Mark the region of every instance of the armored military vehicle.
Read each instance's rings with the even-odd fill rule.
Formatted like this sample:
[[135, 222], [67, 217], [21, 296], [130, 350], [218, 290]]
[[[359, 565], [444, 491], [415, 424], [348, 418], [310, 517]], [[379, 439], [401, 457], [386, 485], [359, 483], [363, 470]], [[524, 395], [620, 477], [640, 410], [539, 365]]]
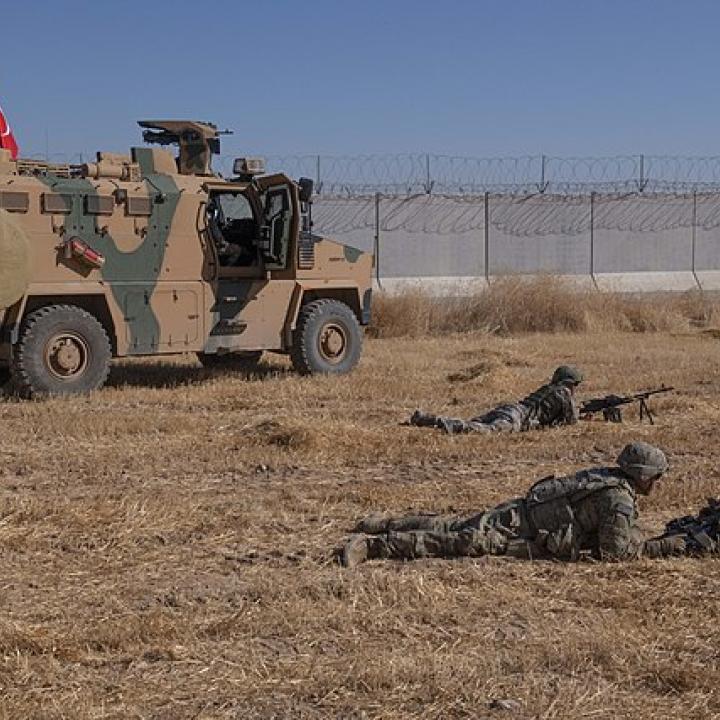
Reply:
[[[0, 150], [0, 381], [11, 379], [26, 395], [80, 393], [100, 388], [107, 379], [111, 357], [195, 352], [204, 365], [248, 366], [257, 362], [264, 350], [288, 354], [295, 369], [303, 374], [348, 372], [357, 364], [361, 351], [362, 329], [370, 319], [372, 255], [314, 234], [311, 219], [312, 180], [293, 181], [284, 174], [265, 174], [261, 160], [243, 157], [234, 162], [234, 177], [227, 180], [211, 170], [211, 155], [219, 151], [219, 132], [213, 124], [187, 121], [143, 121], [145, 147], [133, 147], [129, 155], [99, 152], [95, 163], [65, 165], [11, 158], [8, 150]], [[177, 158], [165, 146], [177, 145]]]

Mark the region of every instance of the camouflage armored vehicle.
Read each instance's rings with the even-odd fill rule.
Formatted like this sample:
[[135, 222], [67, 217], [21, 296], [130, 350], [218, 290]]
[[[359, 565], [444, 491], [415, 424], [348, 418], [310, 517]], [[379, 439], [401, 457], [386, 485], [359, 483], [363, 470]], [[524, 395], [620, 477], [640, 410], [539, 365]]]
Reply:
[[[370, 319], [372, 255], [313, 234], [310, 217], [312, 182], [303, 178], [296, 183], [283, 174], [264, 174], [261, 160], [238, 159], [231, 180], [212, 173], [210, 155], [219, 152], [219, 133], [213, 124], [184, 121], [141, 121], [147, 146], [132, 148], [129, 155], [99, 152], [95, 163], [61, 165], [11, 158], [8, 150], [0, 150], [0, 381], [11, 379], [27, 394], [86, 392], [103, 386], [113, 357], [195, 352], [205, 365], [247, 366], [257, 362], [263, 351], [287, 353], [299, 373], [344, 373], [355, 367], [361, 351], [362, 329]], [[178, 145], [178, 157], [159, 145]]]

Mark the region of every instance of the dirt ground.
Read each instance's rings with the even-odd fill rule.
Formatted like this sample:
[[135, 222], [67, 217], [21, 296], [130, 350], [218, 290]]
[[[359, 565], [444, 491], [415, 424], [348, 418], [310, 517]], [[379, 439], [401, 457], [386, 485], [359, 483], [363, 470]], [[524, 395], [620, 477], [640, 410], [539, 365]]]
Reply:
[[[720, 717], [720, 656], [716, 632], [720, 603], [720, 563], [714, 559], [643, 560], [625, 564], [525, 562], [506, 559], [368, 563], [350, 572], [332, 562], [332, 552], [358, 518], [374, 510], [466, 511], [485, 507], [520, 493], [539, 476], [612, 462], [624, 443], [640, 438], [664, 447], [673, 467], [654, 494], [640, 502], [647, 531], [659, 531], [667, 518], [695, 510], [707, 496], [720, 494], [717, 438], [720, 340], [708, 333], [689, 333], [528, 335], [509, 339], [470, 333], [441, 338], [368, 340], [360, 369], [346, 378], [298, 378], [281, 358], [270, 357], [252, 378], [201, 369], [193, 358], [121, 363], [114, 368], [109, 387], [88, 397], [25, 402], [11, 397], [0, 399], [0, 604], [0, 718], [86, 719], [265, 718], [713, 718]], [[500, 437], [456, 437], [399, 425], [416, 406], [466, 416], [534, 389], [564, 362], [579, 364], [587, 376], [580, 398], [674, 384], [678, 391], [653, 400], [657, 425], [640, 424], [634, 407], [622, 425], [586, 422], [571, 428]]]

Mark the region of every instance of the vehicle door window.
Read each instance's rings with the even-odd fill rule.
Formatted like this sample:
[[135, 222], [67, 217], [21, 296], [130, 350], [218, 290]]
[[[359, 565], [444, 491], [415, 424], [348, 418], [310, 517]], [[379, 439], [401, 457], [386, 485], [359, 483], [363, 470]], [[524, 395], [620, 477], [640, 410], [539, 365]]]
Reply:
[[258, 261], [258, 228], [249, 200], [241, 193], [216, 193], [211, 196], [207, 206], [207, 225], [209, 233], [217, 249], [219, 262], [222, 267], [239, 267], [255, 265]]
[[291, 223], [292, 217], [289, 190], [286, 186], [270, 188], [266, 194], [264, 205], [264, 218], [263, 237], [261, 243], [261, 249], [266, 267], [286, 268], [291, 230]]

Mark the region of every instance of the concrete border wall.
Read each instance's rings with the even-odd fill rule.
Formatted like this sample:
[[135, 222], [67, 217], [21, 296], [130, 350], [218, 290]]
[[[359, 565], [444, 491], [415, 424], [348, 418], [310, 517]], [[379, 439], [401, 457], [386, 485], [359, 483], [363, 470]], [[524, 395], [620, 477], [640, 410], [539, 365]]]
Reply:
[[317, 199], [313, 208], [316, 230], [367, 251], [376, 251], [376, 279], [380, 287], [392, 292], [409, 286], [422, 288], [437, 294], [465, 294], [483, 286], [495, 275], [549, 273], [564, 276], [602, 290], [631, 291], [683, 291], [694, 288], [720, 291], [720, 193], [694, 193], [676, 195], [645, 193], [570, 196], [553, 194], [452, 196], [424, 194], [401, 197], [370, 196]]

